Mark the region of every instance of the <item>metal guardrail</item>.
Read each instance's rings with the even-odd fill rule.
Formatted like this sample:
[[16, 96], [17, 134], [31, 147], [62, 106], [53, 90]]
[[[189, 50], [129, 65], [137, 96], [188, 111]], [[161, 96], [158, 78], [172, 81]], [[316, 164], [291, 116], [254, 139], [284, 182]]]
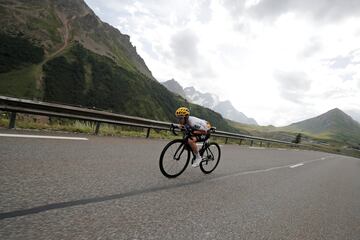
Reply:
[[[95, 134], [98, 134], [100, 128], [100, 124], [103, 123], [143, 128], [147, 129], [147, 138], [149, 137], [151, 129], [161, 130], [165, 130], [169, 131], [172, 123], [147, 119], [138, 117], [135, 117], [96, 110], [66, 105], [57, 104], [45, 102], [14, 98], [10, 97], [0, 96], [0, 110], [10, 112], [10, 118], [9, 127], [10, 129], [15, 127], [16, 115], [18, 113], [58, 117], [96, 122]], [[291, 145], [295, 145], [294, 143], [283, 141], [252, 136], [215, 130], [217, 131], [211, 135], [213, 136], [225, 138], [225, 143], [227, 143], [228, 139], [236, 139], [240, 140], [240, 145], [243, 140], [250, 140], [252, 146], [254, 141], [260, 141], [260, 146], [262, 146], [262, 142], [273, 143]]]

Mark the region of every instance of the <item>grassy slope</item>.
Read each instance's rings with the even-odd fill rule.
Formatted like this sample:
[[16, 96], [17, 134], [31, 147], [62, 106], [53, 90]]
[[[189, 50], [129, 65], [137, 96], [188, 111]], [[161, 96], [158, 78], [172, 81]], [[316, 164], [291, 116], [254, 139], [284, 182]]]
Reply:
[[41, 97], [41, 91], [37, 87], [37, 79], [39, 79], [42, 73], [41, 67], [38, 65], [30, 65], [18, 70], [13, 70], [9, 72], [0, 74], [0, 94], [2, 95], [18, 97], [33, 98], [37, 98]]
[[[343, 139], [328, 133], [316, 134], [306, 132], [302, 131], [302, 143], [309, 146], [307, 149], [319, 151], [323, 151], [332, 153], [339, 154], [347, 155], [355, 157], [360, 158], [360, 145], [353, 143], [349, 143], [347, 138]], [[262, 126], [248, 125], [234, 122], [228, 120], [229, 124], [237, 129], [243, 133], [267, 138], [283, 140], [288, 141], [293, 141], [298, 133], [299, 133], [299, 129], [291, 128], [279, 128], [272, 126]]]
[[[1, 45], [0, 54], [6, 58], [0, 57], [1, 61], [0, 65], [2, 68], [7, 67], [7, 71], [0, 71], [0, 94], [10, 96], [30, 98], [42, 98], [43, 93], [41, 84], [42, 70], [42, 64], [48, 60], [48, 56], [59, 48], [63, 44], [61, 35], [58, 29], [62, 28], [62, 23], [56, 15], [55, 11], [52, 5], [47, 2], [35, 1], [28, 4], [15, 0], [12, 4], [6, 3], [0, 5], [0, 11], [2, 15], [1, 21], [2, 27], [0, 34], [2, 44]], [[41, 58], [35, 61], [23, 55], [27, 53], [31, 56], [40, 47], [43, 52]]]
[[277, 128], [273, 126], [267, 126], [249, 125], [227, 120], [230, 125], [238, 129], [239, 129], [240, 132], [244, 134], [262, 137], [280, 140], [292, 142], [295, 139], [297, 132], [284, 131], [280, 128]]
[[343, 136], [339, 138], [339, 134], [334, 135], [334, 134], [328, 132], [324, 132], [317, 134], [306, 132], [299, 129], [286, 127], [262, 126], [249, 125], [233, 122], [228, 120], [229, 124], [244, 133], [247, 133], [251, 135], [274, 139], [289, 141], [293, 141], [298, 133], [301, 132], [301, 143], [316, 146], [315, 150], [319, 150], [335, 153], [339, 153], [356, 157], [360, 157], [360, 152], [354, 149], [360, 149], [360, 145], [355, 142], [350, 142], [347, 134], [343, 134]]
[[29, 40], [20, 35], [16, 36], [12, 36], [0, 33], [0, 42], [1, 40], [0, 49], [0, 93], [5, 95], [22, 96], [29, 97], [38, 96], [39, 92], [37, 90], [37, 79], [40, 79], [41, 73], [41, 67], [39, 67], [40, 62], [42, 62], [44, 58], [44, 52], [42, 48], [34, 44]]

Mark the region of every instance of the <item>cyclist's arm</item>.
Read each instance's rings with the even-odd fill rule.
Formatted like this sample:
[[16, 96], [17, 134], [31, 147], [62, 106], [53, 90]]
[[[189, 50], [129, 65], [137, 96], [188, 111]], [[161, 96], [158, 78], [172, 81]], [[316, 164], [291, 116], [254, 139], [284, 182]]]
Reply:
[[193, 131], [193, 134], [200, 135], [208, 134], [207, 133], [207, 131], [203, 130], [197, 130]]
[[195, 130], [188, 124], [179, 124], [179, 128], [191, 133]]

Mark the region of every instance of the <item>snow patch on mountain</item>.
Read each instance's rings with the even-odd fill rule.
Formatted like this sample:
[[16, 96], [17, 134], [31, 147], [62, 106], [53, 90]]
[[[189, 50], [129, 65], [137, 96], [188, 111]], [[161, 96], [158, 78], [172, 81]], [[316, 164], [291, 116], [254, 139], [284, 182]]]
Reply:
[[225, 118], [234, 121], [246, 124], [258, 125], [254, 118], [248, 118], [244, 113], [240, 112], [234, 107], [230, 101], [220, 101], [220, 99], [217, 95], [210, 93], [202, 93], [198, 91], [193, 87], [186, 87], [185, 89], [177, 82], [173, 79], [162, 83], [168, 90], [173, 92], [185, 98], [190, 102], [209, 108], [221, 114]]

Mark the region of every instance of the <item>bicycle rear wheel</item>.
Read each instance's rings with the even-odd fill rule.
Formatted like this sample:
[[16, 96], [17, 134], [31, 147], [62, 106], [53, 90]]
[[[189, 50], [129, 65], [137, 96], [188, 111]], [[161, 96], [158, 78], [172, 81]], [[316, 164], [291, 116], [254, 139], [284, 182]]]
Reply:
[[160, 156], [159, 162], [159, 166], [161, 171], [163, 175], [169, 178], [174, 178], [180, 175], [186, 168], [189, 162], [190, 158], [190, 152], [186, 145], [185, 145], [183, 140], [179, 139], [177, 139], [168, 143], [164, 148]]
[[216, 143], [210, 143], [203, 153], [203, 160], [200, 165], [200, 168], [203, 173], [208, 174], [215, 170], [220, 160], [221, 155], [221, 151], [219, 145]]

